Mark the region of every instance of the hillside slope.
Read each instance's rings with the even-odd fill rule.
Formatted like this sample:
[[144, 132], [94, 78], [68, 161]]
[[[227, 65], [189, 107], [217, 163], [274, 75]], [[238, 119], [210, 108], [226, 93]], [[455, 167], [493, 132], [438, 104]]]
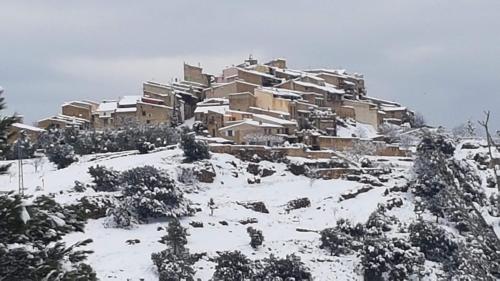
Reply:
[[[216, 175], [213, 183], [181, 183], [181, 170], [198, 164], [184, 164], [181, 150], [176, 148], [158, 150], [149, 154], [138, 154], [134, 151], [85, 156], [67, 168], [59, 170], [46, 161], [35, 171], [32, 159], [25, 162], [25, 179], [26, 193], [34, 195], [52, 194], [59, 203], [73, 204], [83, 197], [96, 197], [114, 195], [113, 193], [97, 192], [89, 188], [83, 192], [74, 192], [74, 180], [90, 184], [92, 180], [87, 171], [90, 166], [100, 165], [122, 171], [139, 166], [150, 165], [166, 170], [181, 188], [194, 207], [202, 209], [192, 216], [181, 219], [182, 225], [188, 228], [188, 247], [192, 253], [207, 253], [205, 257], [195, 264], [196, 277], [207, 281], [213, 274], [215, 263], [211, 260], [219, 251], [238, 250], [252, 259], [261, 259], [273, 254], [280, 257], [293, 253], [298, 254], [317, 280], [363, 280], [359, 254], [331, 256], [329, 251], [320, 249], [319, 231], [329, 227], [334, 227], [340, 218], [348, 219], [355, 223], [366, 223], [372, 213], [377, 210], [379, 203], [389, 207], [385, 215], [396, 217], [400, 224], [385, 235], [392, 237], [407, 237], [400, 229], [416, 220], [418, 216], [415, 212], [415, 199], [411, 192], [398, 191], [400, 187], [405, 187], [412, 177], [412, 162], [405, 159], [370, 156], [371, 160], [379, 168], [390, 169], [390, 173], [371, 179], [377, 184], [361, 183], [359, 178], [350, 181], [341, 179], [333, 180], [313, 179], [292, 174], [285, 163], [260, 162], [259, 165], [275, 172], [271, 176], [261, 177], [261, 183], [249, 183], [257, 177], [247, 171], [248, 163], [226, 154], [213, 154], [209, 162], [213, 167]], [[167, 220], [154, 220], [131, 229], [106, 228], [104, 223], [106, 218], [88, 221], [84, 233], [72, 233], [65, 236], [64, 241], [71, 243], [92, 237], [93, 241], [89, 248], [96, 251], [88, 257], [100, 280], [158, 280], [150, 255], [165, 248], [158, 241], [165, 233], [161, 228], [166, 226]], [[256, 250], [251, 247], [246, 229], [249, 225], [262, 231], [265, 239], [263, 245]], [[11, 167], [11, 174], [0, 176], [2, 191], [16, 190], [17, 176]], [[443, 270], [438, 264], [426, 261], [424, 280], [435, 280]], [[286, 211], [289, 200], [308, 197], [311, 203], [309, 207]], [[242, 202], [259, 201], [264, 203], [270, 213], [257, 212], [243, 207]], [[485, 209], [480, 209], [487, 221], [495, 227], [495, 232], [500, 236], [499, 220], [488, 215]], [[477, 151], [458, 151], [454, 154], [457, 159], [464, 159]], [[483, 187], [488, 195], [496, 191], [486, 187], [486, 171], [477, 171], [483, 178]], [[350, 199], [341, 198], [367, 187], [371, 188]], [[212, 217], [207, 204], [212, 197], [216, 206]], [[240, 221], [255, 217], [257, 222], [245, 226]], [[198, 228], [191, 226], [190, 222], [202, 222], [204, 227]], [[138, 239], [141, 243], [127, 244], [126, 240]], [[442, 221], [443, 226], [455, 232], [446, 222]], [[479, 152], [485, 148], [476, 148]], [[295, 157], [293, 161], [302, 161]], [[435, 220], [429, 215], [428, 220]]]

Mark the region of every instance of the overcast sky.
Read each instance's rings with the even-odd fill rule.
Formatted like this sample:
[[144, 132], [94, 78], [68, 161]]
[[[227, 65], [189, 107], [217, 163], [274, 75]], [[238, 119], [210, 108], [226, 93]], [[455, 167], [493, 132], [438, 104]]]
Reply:
[[500, 80], [500, 1], [425, 0], [361, 1], [185, 1], [4, 1], [0, 1], [0, 85], [5, 89], [9, 110], [24, 114], [28, 123], [59, 112], [61, 102], [76, 99], [108, 99], [130, 94], [141, 94], [142, 81], [153, 79], [159, 82], [168, 82], [174, 77], [181, 77], [183, 61], [194, 64], [200, 63], [208, 71], [218, 73], [221, 68], [240, 62], [250, 54], [262, 61], [277, 57], [285, 57], [292, 68], [339, 67], [364, 74], [369, 95], [398, 101], [424, 114], [430, 123], [452, 126], [470, 119], [477, 120], [485, 109], [492, 109], [495, 126], [500, 127], [500, 92], [498, 88]]

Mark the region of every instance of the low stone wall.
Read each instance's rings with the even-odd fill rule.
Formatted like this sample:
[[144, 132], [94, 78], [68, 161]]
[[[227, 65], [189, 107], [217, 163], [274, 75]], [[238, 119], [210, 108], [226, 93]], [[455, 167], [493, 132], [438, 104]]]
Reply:
[[225, 153], [233, 155], [239, 153], [243, 149], [248, 152], [253, 150], [257, 154], [266, 152], [271, 153], [282, 153], [285, 155], [293, 157], [300, 157], [312, 159], [328, 159], [337, 156], [335, 152], [331, 151], [308, 151], [301, 148], [291, 147], [271, 147], [255, 145], [232, 145], [210, 144], [210, 151], [216, 153]]
[[[240, 153], [241, 149], [249, 153], [252, 152], [257, 155], [277, 153], [293, 157], [301, 157], [311, 159], [329, 159], [333, 157], [339, 157], [335, 151], [329, 150], [309, 151], [302, 148], [292, 147], [270, 147], [258, 145], [241, 145], [219, 144], [210, 144], [210, 151], [216, 153], [223, 153], [235, 155]], [[405, 150], [402, 150], [398, 147], [385, 145], [383, 146], [377, 146], [376, 154], [379, 156], [391, 156], [402, 157], [409, 156], [409, 152]], [[322, 146], [322, 147], [334, 149], [342, 152], [352, 146], [353, 139], [332, 137], [330, 138], [332, 146]]]

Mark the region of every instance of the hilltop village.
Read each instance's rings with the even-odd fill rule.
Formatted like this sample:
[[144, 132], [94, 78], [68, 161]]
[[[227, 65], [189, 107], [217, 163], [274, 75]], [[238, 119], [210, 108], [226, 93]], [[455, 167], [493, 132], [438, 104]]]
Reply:
[[[385, 124], [391, 124], [405, 128], [410, 128], [415, 125], [415, 113], [395, 102], [383, 100], [368, 95], [363, 75], [340, 69], [316, 69], [300, 70], [288, 68], [286, 59], [276, 59], [263, 64], [251, 57], [240, 64], [223, 69], [220, 75], [205, 74], [202, 67], [184, 64], [184, 79], [170, 83], [144, 82], [142, 95], [121, 97], [115, 100], [107, 100], [99, 102], [84, 100], [65, 102], [61, 108], [61, 113], [38, 121], [38, 129], [74, 127], [85, 129], [102, 130], [112, 128], [119, 128], [133, 124], [146, 125], [168, 124], [174, 126], [184, 124], [196, 125], [204, 131], [208, 142], [242, 145], [254, 145], [277, 146], [284, 144], [302, 143], [315, 150], [322, 149], [345, 150], [360, 142], [368, 141], [377, 143], [377, 155], [403, 155], [407, 153], [397, 145], [384, 143], [384, 137], [378, 133]], [[27, 130], [26, 125], [22, 129]]]

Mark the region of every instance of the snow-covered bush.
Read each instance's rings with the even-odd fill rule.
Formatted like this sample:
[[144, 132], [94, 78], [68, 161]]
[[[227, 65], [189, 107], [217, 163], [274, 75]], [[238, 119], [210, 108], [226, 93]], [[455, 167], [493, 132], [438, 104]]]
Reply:
[[213, 280], [222, 281], [245, 280], [251, 279], [254, 275], [254, 266], [251, 260], [246, 257], [245, 255], [238, 251], [231, 252], [225, 252], [219, 253], [219, 256], [215, 258], [215, 262], [217, 263], [215, 267], [215, 271], [213, 275]]
[[181, 137], [181, 146], [184, 152], [185, 160], [187, 162], [192, 162], [204, 159], [209, 159], [210, 157], [209, 148], [207, 143], [203, 141], [195, 139], [195, 133], [183, 133]]
[[448, 260], [455, 255], [455, 251], [458, 249], [458, 245], [452, 240], [450, 238], [446, 231], [431, 222], [420, 220], [414, 223], [409, 226], [410, 234], [410, 241], [412, 245], [419, 248], [421, 252], [423, 252], [427, 260], [438, 262], [442, 262]]
[[363, 266], [365, 280], [409, 280], [413, 277], [418, 277], [418, 273], [420, 272], [425, 260], [423, 254], [420, 253], [417, 248], [412, 247], [410, 243], [403, 239], [398, 238], [388, 239], [380, 238], [382, 239], [370, 239], [366, 240], [361, 254], [361, 262]]
[[321, 238], [320, 237], [321, 243], [320, 248], [325, 249], [329, 249], [331, 255], [337, 255], [348, 254], [353, 250], [357, 250], [361, 247], [362, 243], [365, 233], [364, 226], [361, 224], [353, 225], [349, 220], [343, 219], [339, 219], [336, 226], [333, 228], [329, 228], [325, 229], [320, 232]]
[[94, 184], [94, 190], [99, 191], [110, 192], [118, 190], [121, 183], [120, 173], [110, 168], [107, 168], [103, 166], [97, 165], [89, 167], [88, 172], [93, 179]]
[[53, 144], [47, 148], [46, 153], [49, 160], [50, 161], [57, 165], [57, 169], [62, 169], [67, 167], [78, 160], [75, 154], [74, 150], [72, 146], [67, 144]]
[[294, 254], [285, 256], [285, 258], [277, 258], [272, 254], [269, 258], [265, 258], [261, 263], [262, 269], [258, 271], [257, 275], [255, 280], [304, 280], [302, 281], [312, 280], [312, 276], [308, 267], [301, 261], [300, 257]]
[[[73, 147], [76, 154], [83, 155], [97, 153], [114, 152], [141, 149], [150, 151], [152, 147], [162, 147], [178, 143], [180, 136], [178, 130], [167, 125], [153, 125], [143, 126], [133, 125], [122, 128], [108, 129], [103, 131], [87, 130], [79, 130], [74, 128], [56, 129], [49, 130], [41, 135], [36, 142], [36, 147], [46, 149], [53, 145], [60, 143], [64, 143]], [[136, 147], [139, 143], [142, 147]], [[142, 144], [149, 144], [142, 146]]]
[[251, 242], [250, 240], [250, 243], [251, 247], [255, 249], [262, 245], [263, 241], [264, 241], [264, 237], [261, 230], [254, 229], [253, 227], [248, 227], [247, 229], [247, 233], [249, 234]]
[[34, 154], [36, 150], [34, 143], [28, 138], [26, 136], [15, 141], [10, 147], [6, 153], [6, 158], [10, 160], [17, 159], [30, 159], [34, 157]]
[[140, 154], [146, 154], [155, 149], [155, 145], [145, 140], [147, 139], [144, 138], [140, 138], [136, 143], [136, 149], [138, 150]]
[[376, 210], [370, 215], [366, 224], [366, 229], [367, 233], [371, 235], [375, 235], [393, 230], [395, 226], [398, 222], [397, 218], [393, 216], [388, 216], [386, 213], [386, 209], [384, 205], [379, 205]]
[[122, 173], [123, 187], [122, 193], [124, 198], [123, 201], [127, 204], [128, 208], [132, 208], [133, 212], [137, 214], [139, 221], [144, 221], [149, 218], [164, 217], [178, 217], [192, 214], [193, 210], [190, 207], [187, 200], [183, 196], [182, 191], [175, 185], [175, 181], [171, 179], [165, 171], [159, 170], [152, 166], [144, 166], [135, 168]]
[[105, 227], [116, 228], [130, 229], [136, 227], [140, 222], [134, 208], [130, 207], [128, 200], [119, 203], [113, 207], [108, 209], [106, 213], [107, 218], [104, 224]]

